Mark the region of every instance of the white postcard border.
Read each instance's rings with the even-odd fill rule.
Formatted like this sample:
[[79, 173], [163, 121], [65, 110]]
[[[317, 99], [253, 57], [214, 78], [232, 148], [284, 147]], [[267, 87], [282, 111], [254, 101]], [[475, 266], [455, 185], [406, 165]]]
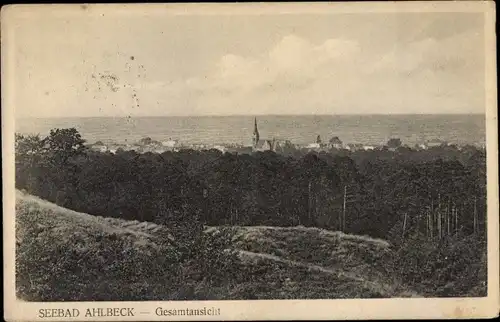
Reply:
[[[291, 14], [346, 12], [485, 12], [486, 89], [487, 168], [488, 232], [488, 296], [483, 298], [354, 299], [342, 300], [291, 300], [211, 301], [145, 302], [55, 302], [39, 303], [16, 300], [14, 283], [15, 239], [14, 215], [15, 211], [14, 168], [14, 105], [13, 99], [14, 83], [9, 81], [13, 76], [15, 61], [15, 38], [11, 26], [27, 18], [32, 10], [57, 10], [63, 15], [75, 14], [75, 5], [24, 5], [3, 7], [1, 23], [2, 39], [2, 127], [4, 251], [4, 295], [5, 319], [11, 321], [46, 321], [53, 320], [68, 321], [107, 321], [146, 320], [150, 321], [171, 320], [247, 320], [358, 319], [386, 319], [465, 318], [498, 316], [499, 300], [499, 268], [498, 159], [496, 66], [495, 7], [493, 2], [474, 1], [452, 2], [383, 3], [315, 3], [301, 4], [297, 3], [265, 4], [183, 4], [161, 5], [157, 4], [143, 5], [93, 5], [76, 7], [96, 15], [109, 12], [116, 14], [252, 14], [284, 13]], [[209, 308], [220, 309], [220, 315], [206, 316], [159, 316], [154, 312], [160, 307], [164, 309], [185, 308], [194, 309]], [[136, 316], [87, 318], [83, 315], [88, 308], [132, 308]], [[39, 309], [79, 309], [80, 317], [51, 319], [40, 317]]]

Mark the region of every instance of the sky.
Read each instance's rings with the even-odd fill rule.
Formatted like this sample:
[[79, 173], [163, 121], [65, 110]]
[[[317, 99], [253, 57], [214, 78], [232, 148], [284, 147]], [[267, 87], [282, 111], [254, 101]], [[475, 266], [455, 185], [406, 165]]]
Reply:
[[54, 11], [33, 11], [21, 18], [12, 27], [14, 99], [17, 117], [170, 116], [212, 115], [317, 114], [455, 114], [485, 113], [485, 80], [484, 17], [482, 13], [351, 13], [307, 14], [170, 15], [144, 12], [120, 14], [107, 11], [103, 15], [91, 10], [74, 10], [61, 15]]

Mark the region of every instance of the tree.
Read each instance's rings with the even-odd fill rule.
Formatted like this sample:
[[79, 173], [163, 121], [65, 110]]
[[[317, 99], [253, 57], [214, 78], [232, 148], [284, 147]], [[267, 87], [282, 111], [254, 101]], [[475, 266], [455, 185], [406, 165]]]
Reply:
[[19, 157], [24, 157], [24, 156], [40, 154], [42, 151], [44, 145], [44, 141], [39, 134], [33, 135], [29, 135], [25, 136], [21, 134], [15, 133], [15, 147], [16, 159]]
[[342, 147], [343, 142], [340, 140], [338, 136], [334, 136], [336, 137], [332, 137], [329, 141], [329, 148], [341, 149]]
[[25, 136], [21, 134], [15, 134], [15, 156], [16, 178], [16, 187], [29, 189], [30, 191], [36, 179], [36, 174], [40, 175], [36, 168], [41, 163], [43, 155], [44, 141], [39, 134], [35, 135], [29, 135]]
[[393, 149], [399, 148], [402, 144], [401, 140], [398, 138], [392, 138], [387, 142], [387, 146], [390, 148], [395, 148]]
[[45, 149], [49, 154], [53, 162], [57, 164], [62, 164], [66, 163], [68, 159], [75, 156], [80, 155], [84, 152], [86, 148], [84, 144], [85, 140], [81, 136], [79, 132], [74, 128], [69, 128], [67, 129], [52, 129], [48, 137], [44, 139], [45, 145]]

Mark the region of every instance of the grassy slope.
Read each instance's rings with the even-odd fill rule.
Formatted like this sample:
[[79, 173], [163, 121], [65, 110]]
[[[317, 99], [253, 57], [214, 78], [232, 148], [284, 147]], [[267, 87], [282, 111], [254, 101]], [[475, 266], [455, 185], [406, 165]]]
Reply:
[[[25, 300], [161, 300], [176, 299], [177, 289], [173, 288], [172, 277], [176, 274], [171, 264], [173, 260], [169, 257], [172, 252], [167, 243], [159, 242], [159, 236], [168, 236], [167, 228], [156, 224], [97, 217], [72, 211], [18, 191], [16, 204], [17, 278], [18, 295]], [[233, 242], [240, 251], [241, 264], [233, 269], [238, 273], [225, 285], [211, 286], [202, 292], [201, 298], [216, 299], [311, 298], [346, 298], [412, 296], [417, 295], [384, 274], [384, 258], [390, 251], [387, 242], [360, 236], [355, 236], [313, 228], [295, 227], [289, 228], [267, 227], [237, 227]]]
[[[18, 295], [24, 300], [107, 300], [125, 297], [132, 300], [144, 299], [144, 290], [147, 289], [152, 298], [164, 299], [164, 291], [168, 289], [168, 279], [158, 280], [159, 272], [165, 273], [168, 268], [167, 258], [163, 255], [170, 251], [166, 246], [157, 244], [153, 235], [143, 231], [130, 229], [109, 223], [106, 219], [72, 211], [17, 191], [16, 196], [16, 285]], [[161, 259], [153, 262], [151, 258]]]
[[[316, 228], [296, 227], [240, 227], [236, 238], [236, 244], [238, 248], [260, 257], [264, 257], [286, 263], [290, 266], [305, 267], [314, 272], [319, 272], [344, 280], [347, 286], [346, 291], [349, 297], [413, 297], [417, 295], [385, 272], [386, 267], [390, 253], [389, 245], [386, 241], [363, 236], [350, 235]], [[349, 291], [350, 287], [354, 289], [356, 295]], [[251, 257], [250, 253], [247, 253], [247, 257]], [[338, 296], [343, 297], [341, 292]]]

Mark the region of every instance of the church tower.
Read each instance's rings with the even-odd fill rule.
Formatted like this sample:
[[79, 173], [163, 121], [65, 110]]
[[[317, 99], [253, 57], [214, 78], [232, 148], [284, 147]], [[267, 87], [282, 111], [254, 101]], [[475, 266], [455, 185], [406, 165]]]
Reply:
[[259, 134], [257, 124], [256, 118], [255, 117], [254, 125], [254, 129], [252, 143], [253, 141], [253, 147], [256, 147], [258, 142], [259, 142]]

